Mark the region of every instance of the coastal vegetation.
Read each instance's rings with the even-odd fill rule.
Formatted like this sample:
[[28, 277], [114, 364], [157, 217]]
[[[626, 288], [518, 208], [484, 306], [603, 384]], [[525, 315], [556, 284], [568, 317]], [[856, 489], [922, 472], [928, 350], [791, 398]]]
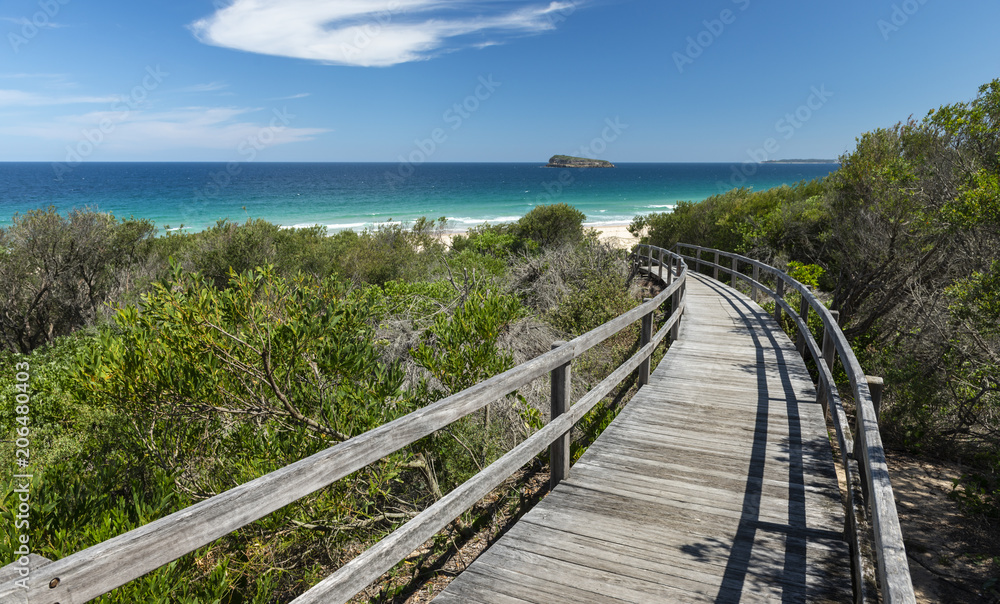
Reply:
[[[0, 456], [13, 468], [18, 416], [30, 418], [31, 551], [51, 559], [61, 558], [289, 464], [468, 387], [548, 350], [553, 340], [572, 338], [638, 304], [644, 295], [630, 281], [626, 252], [600, 243], [574, 207], [560, 204], [538, 207], [511, 225], [482, 225], [447, 246], [441, 236], [444, 220], [426, 220], [328, 236], [323, 228], [290, 230], [263, 221], [221, 222], [204, 232], [158, 236], [152, 223], [81, 210], [62, 216], [50, 208], [16, 217], [11, 227], [0, 231], [0, 272], [11, 286], [1, 303], [0, 389], [15, 392], [18, 367], [29, 367], [30, 407], [18, 409], [13, 396], [2, 398]], [[99, 599], [105, 602], [287, 602], [497, 458], [544, 423], [548, 385], [543, 380], [359, 472]], [[582, 393], [596, 374], [618, 364], [638, 340], [637, 327], [591, 352], [574, 367], [574, 387]], [[12, 494], [19, 485], [4, 477], [0, 553], [10, 561], [18, 545]], [[610, 401], [581, 422], [575, 454], [613, 417], [617, 401]], [[447, 549], [480, 522], [474, 512], [459, 519], [432, 555]], [[512, 491], [511, 510], [521, 505], [517, 491]], [[542, 457], [528, 472], [542, 470]]]

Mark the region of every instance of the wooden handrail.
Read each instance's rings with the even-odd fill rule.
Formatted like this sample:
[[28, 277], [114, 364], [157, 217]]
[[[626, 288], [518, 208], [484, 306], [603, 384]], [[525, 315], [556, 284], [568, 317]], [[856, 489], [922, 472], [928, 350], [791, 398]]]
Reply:
[[[782, 310], [792, 319], [797, 328], [800, 353], [808, 350], [819, 371], [817, 395], [832, 419], [840, 452], [840, 461], [847, 477], [848, 498], [845, 508], [848, 523], [847, 530], [852, 549], [852, 564], [856, 602], [868, 601], [863, 574], [864, 561], [860, 555], [861, 533], [858, 512], [852, 504], [855, 497], [852, 478], [860, 473], [865, 511], [871, 520], [877, 563], [876, 570], [883, 601], [887, 604], [907, 604], [915, 602], [915, 598], [876, 414], [867, 378], [833, 313], [815, 297], [808, 287], [774, 267], [741, 255], [684, 243], [677, 243], [673, 248], [682, 258], [712, 267], [717, 279], [720, 270], [729, 274], [733, 285], [737, 278], [747, 282], [754, 296], [758, 290], [764, 292], [776, 302], [775, 318], [780, 321]], [[833, 377], [832, 364], [824, 353], [834, 349], [849, 379], [856, 406], [856, 431], [854, 440]], [[833, 346], [824, 352], [810, 332], [805, 312], [810, 309], [821, 318], [824, 329], [824, 347]], [[797, 311], [783, 299], [789, 288], [798, 292], [803, 302]], [[762, 272], [775, 278], [774, 290], [761, 282], [759, 276]], [[739, 263], [750, 265], [755, 270], [752, 277], [739, 271]], [[715, 253], [715, 263], [703, 259], [702, 252]], [[731, 267], [720, 266], [719, 257], [730, 258]], [[683, 254], [683, 250], [693, 251], [694, 255]]]
[[667, 299], [674, 298], [670, 316], [651, 340], [564, 413], [469, 480], [295, 600], [299, 602], [344, 602], [401, 560], [562, 435], [649, 357], [667, 335], [675, 332], [684, 308], [684, 286], [688, 269], [680, 256], [656, 247], [678, 267], [671, 283], [655, 297], [565, 344], [469, 388], [311, 456], [143, 526], [31, 571], [25, 590], [12, 579], [0, 584], [0, 602], [23, 602], [27, 604], [82, 604], [167, 564], [330, 484], [480, 409], [540, 377], [567, 365], [590, 349], [656, 311]]

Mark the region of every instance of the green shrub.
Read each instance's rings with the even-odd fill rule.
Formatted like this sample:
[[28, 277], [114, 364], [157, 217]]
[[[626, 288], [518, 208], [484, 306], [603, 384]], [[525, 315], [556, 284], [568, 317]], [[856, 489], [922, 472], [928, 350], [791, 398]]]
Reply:
[[74, 210], [64, 217], [51, 207], [14, 216], [12, 226], [0, 230], [0, 281], [4, 284], [0, 298], [0, 346], [25, 353], [82, 327], [95, 324], [109, 303], [120, 300], [124, 290], [132, 285], [138, 266], [144, 261], [148, 243], [154, 232], [153, 224], [146, 220], [117, 220], [113, 215], [84, 210]]
[[486, 223], [472, 228], [464, 235], [456, 235], [452, 241], [452, 249], [457, 252], [470, 251], [483, 255], [504, 259], [512, 254], [520, 252], [526, 249], [526, 241], [519, 237], [513, 224], [491, 224]]
[[829, 212], [826, 206], [824, 180], [815, 180], [756, 192], [746, 188], [734, 189], [698, 202], [680, 201], [672, 211], [635, 217], [629, 228], [633, 235], [642, 237], [643, 242], [669, 249], [679, 242], [748, 254], [767, 261], [777, 256], [785, 256], [804, 261], [813, 261], [818, 253], [817, 244], [822, 242], [823, 233], [829, 228]]
[[360, 234], [348, 230], [335, 236], [333, 242], [339, 273], [357, 283], [381, 285], [394, 280], [416, 281], [428, 277], [438, 264], [438, 258], [446, 248], [429, 230], [428, 225], [435, 221], [419, 221], [415, 229], [409, 230], [399, 223], [381, 225], [373, 230], [367, 229]]
[[788, 262], [786, 273], [801, 283], [810, 287], [815, 288], [819, 287], [820, 280], [824, 277], [825, 271], [822, 267], [814, 264], [805, 264], [793, 260]]
[[515, 231], [518, 237], [529, 241], [542, 248], [551, 247], [556, 247], [569, 243], [577, 243], [583, 240], [584, 236], [583, 222], [586, 217], [582, 212], [564, 202], [556, 204], [537, 206], [520, 218], [516, 224]]

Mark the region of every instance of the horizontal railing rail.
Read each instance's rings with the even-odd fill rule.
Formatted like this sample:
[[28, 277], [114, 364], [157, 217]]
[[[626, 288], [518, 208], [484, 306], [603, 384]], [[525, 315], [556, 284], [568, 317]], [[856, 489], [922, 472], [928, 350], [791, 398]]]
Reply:
[[[560, 481], [569, 470], [569, 434], [575, 423], [636, 369], [640, 385], [648, 382], [650, 360], [655, 349], [669, 335], [676, 339], [684, 305], [684, 287], [688, 268], [677, 254], [658, 248], [649, 248], [650, 258], [654, 250], [660, 260], [659, 275], [663, 275], [663, 257], [667, 257], [667, 285], [659, 294], [608, 322], [525, 363], [393, 421], [268, 474], [104, 542], [32, 570], [26, 581], [27, 589], [1, 571], [0, 601], [33, 604], [79, 604], [93, 599], [165, 565], [377, 461], [517, 390], [547, 373], [553, 377], [551, 421], [512, 450], [302, 595], [293, 602], [346, 602], [443, 528], [549, 446], [552, 483]], [[571, 361], [641, 319], [643, 327], [638, 351], [571, 406], [568, 385]], [[672, 300], [670, 314], [656, 333], [652, 334], [653, 315], [668, 299]]]
[[[730, 276], [730, 285], [735, 287], [737, 278], [748, 284], [751, 297], [756, 301], [761, 291], [775, 301], [774, 317], [781, 324], [781, 314], [786, 312], [797, 328], [796, 347], [805, 359], [807, 349], [818, 370], [817, 397], [831, 418], [840, 452], [840, 463], [846, 475], [846, 533], [852, 549], [852, 574], [856, 602], [874, 601], [875, 597], [867, 591], [865, 579], [866, 559], [860, 554], [864, 535], [862, 519], [870, 519], [876, 559], [876, 574], [883, 602], [887, 604], [906, 604], [916, 602], [878, 424], [878, 407], [881, 396], [881, 379], [866, 376], [838, 323], [838, 313], [830, 310], [804, 285], [780, 270], [746, 256], [679, 242], [673, 249], [699, 273], [703, 266], [711, 270], [714, 279], [719, 280], [720, 271]], [[853, 435], [833, 375], [834, 363], [838, 358], [849, 380], [856, 407], [855, 430]], [[821, 319], [823, 326], [823, 345], [818, 345], [808, 326], [808, 314], [811, 310]], [[792, 289], [800, 294], [799, 310], [794, 309], [784, 298]], [[762, 275], [769, 275], [775, 284], [773, 290], [762, 281]], [[854, 485], [855, 475], [861, 487], [860, 501]], [[752, 270], [750, 275], [741, 272], [741, 264]], [[721, 258], [729, 259], [729, 267], [719, 263]]]

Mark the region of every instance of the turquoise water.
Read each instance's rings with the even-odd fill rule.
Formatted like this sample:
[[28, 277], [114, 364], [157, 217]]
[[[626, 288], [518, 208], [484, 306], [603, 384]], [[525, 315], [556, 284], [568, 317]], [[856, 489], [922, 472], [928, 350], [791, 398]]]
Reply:
[[555, 169], [529, 163], [437, 163], [413, 167], [394, 163], [83, 163], [66, 172], [45, 163], [0, 163], [0, 227], [9, 225], [14, 214], [52, 205], [61, 211], [89, 207], [124, 217], [149, 218], [160, 228], [201, 230], [224, 218], [242, 222], [249, 217], [291, 227], [320, 224], [335, 230], [370, 227], [390, 220], [408, 222], [420, 217], [447, 217], [451, 229], [462, 229], [487, 221], [514, 221], [537, 205], [564, 202], [579, 208], [592, 226], [629, 223], [636, 214], [667, 211], [680, 200], [698, 201], [736, 186], [749, 186], [757, 190], [824, 176], [839, 167], [835, 164], [772, 164], [646, 163], [620, 164], [615, 169]]

